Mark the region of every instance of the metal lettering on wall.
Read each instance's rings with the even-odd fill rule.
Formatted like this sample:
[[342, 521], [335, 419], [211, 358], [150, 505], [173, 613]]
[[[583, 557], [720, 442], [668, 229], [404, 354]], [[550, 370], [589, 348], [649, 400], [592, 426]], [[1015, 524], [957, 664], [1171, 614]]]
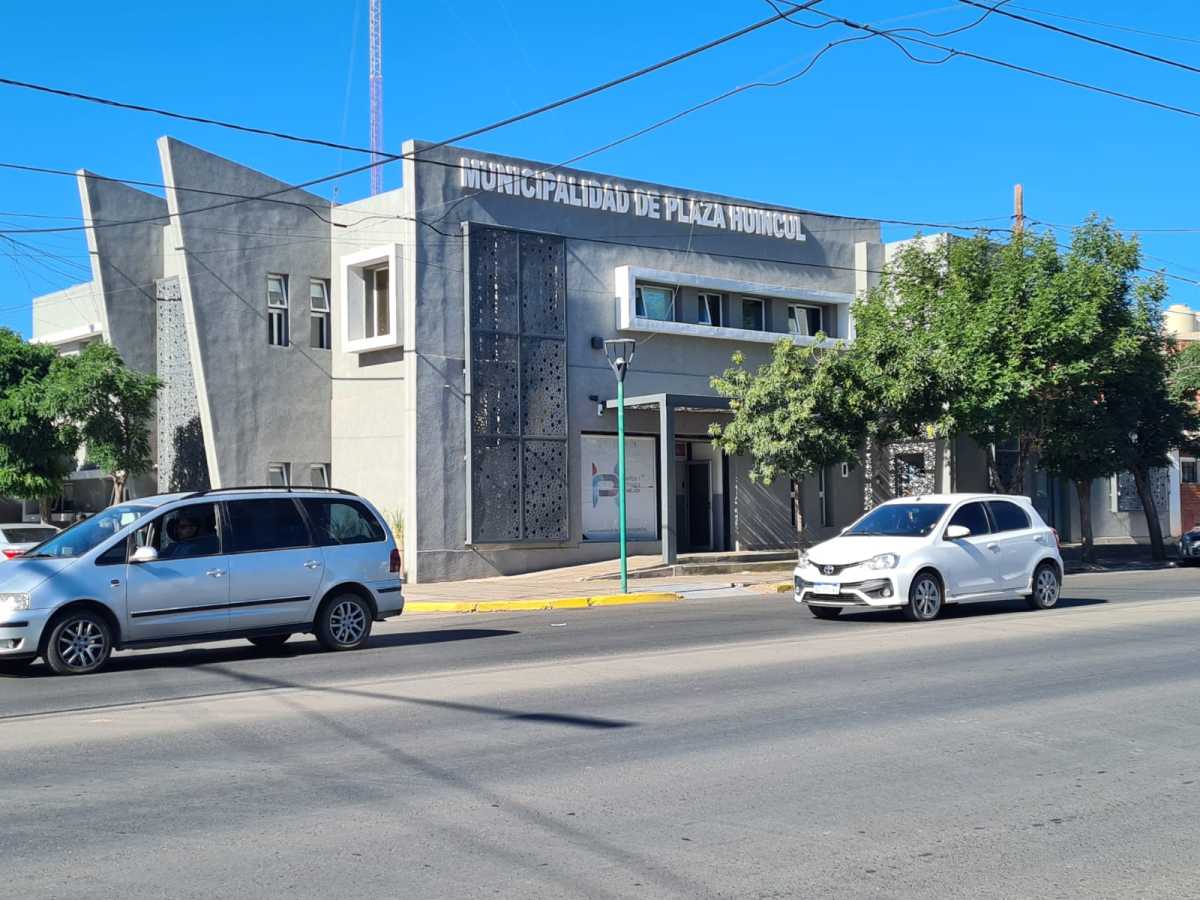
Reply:
[[157, 374], [164, 384], [157, 401], [158, 488], [161, 492], [208, 489], [210, 483], [195, 384], [187, 342], [184, 316], [177, 277], [156, 282], [156, 346]]
[[471, 541], [475, 543], [556, 542], [569, 537], [568, 514], [565, 241], [553, 236], [513, 232], [490, 227], [470, 228], [467, 310], [469, 324], [470, 382]]

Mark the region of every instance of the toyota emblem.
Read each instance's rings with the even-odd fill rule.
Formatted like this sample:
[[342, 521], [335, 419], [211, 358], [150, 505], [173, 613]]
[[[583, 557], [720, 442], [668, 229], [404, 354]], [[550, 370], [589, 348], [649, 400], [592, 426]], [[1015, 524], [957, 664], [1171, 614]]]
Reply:
[[826, 565], [822, 567], [823, 574], [828, 575], [834, 574], [835, 568], [831, 565]]

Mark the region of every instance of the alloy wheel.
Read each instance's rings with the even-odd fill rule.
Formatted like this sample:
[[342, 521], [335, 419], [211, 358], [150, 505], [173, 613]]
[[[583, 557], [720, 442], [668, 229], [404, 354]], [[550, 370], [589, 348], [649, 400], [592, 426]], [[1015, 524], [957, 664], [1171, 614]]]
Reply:
[[342, 600], [335, 605], [330, 614], [329, 624], [330, 632], [335, 640], [340, 644], [348, 646], [356, 643], [362, 639], [367, 626], [367, 617], [361, 603], [350, 600]]
[[1035, 597], [1039, 606], [1043, 608], [1051, 608], [1057, 603], [1060, 587], [1056, 574], [1048, 567], [1043, 567], [1038, 574], [1035, 586]]
[[57, 637], [57, 648], [59, 655], [66, 666], [72, 670], [85, 671], [97, 665], [105, 656], [107, 649], [107, 638], [96, 623], [89, 619], [79, 619], [68, 622], [62, 629]]
[[920, 575], [912, 587], [910, 595], [910, 601], [905, 610], [908, 618], [917, 621], [928, 621], [934, 619], [940, 611], [942, 603], [941, 590], [937, 581], [931, 575]]

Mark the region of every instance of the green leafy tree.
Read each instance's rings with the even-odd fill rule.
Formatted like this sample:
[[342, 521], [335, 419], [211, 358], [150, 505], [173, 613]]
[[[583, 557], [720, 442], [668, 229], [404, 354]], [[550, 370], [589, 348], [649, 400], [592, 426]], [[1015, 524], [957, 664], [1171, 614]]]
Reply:
[[113, 503], [125, 500], [129, 479], [148, 472], [152, 465], [149, 428], [154, 401], [161, 384], [155, 376], [139, 372], [126, 366], [115, 348], [105, 343], [89, 344], [78, 356], [57, 358], [54, 362], [47, 377], [44, 405], [49, 412], [78, 430], [90, 459], [108, 471], [113, 479]]
[[0, 495], [38, 501], [43, 522], [48, 519], [51, 500], [61, 494], [64, 481], [73, 467], [73, 455], [79, 447], [79, 433], [73, 426], [60, 424], [46, 408], [44, 401], [48, 377], [57, 357], [52, 347], [30, 344], [12, 330], [0, 327]]
[[865, 425], [861, 412], [864, 403], [848, 364], [847, 350], [840, 346], [825, 350], [817, 345], [799, 346], [788, 338], [775, 344], [770, 361], [754, 371], [746, 370], [741, 352], [733, 354], [733, 365], [710, 382], [719, 395], [728, 398], [733, 416], [727, 423], [711, 425], [710, 432], [717, 447], [730, 454], [747, 454], [751, 459], [750, 479], [765, 485], [783, 476], [797, 484], [824, 467], [844, 462], [856, 462], [865, 437]]

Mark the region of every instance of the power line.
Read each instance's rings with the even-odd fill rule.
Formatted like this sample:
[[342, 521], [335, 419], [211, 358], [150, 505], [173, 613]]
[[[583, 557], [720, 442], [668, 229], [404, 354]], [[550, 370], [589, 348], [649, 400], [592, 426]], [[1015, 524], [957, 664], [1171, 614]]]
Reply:
[[1013, 4], [1012, 8], [1033, 12], [1059, 19], [1141, 35], [1182, 42], [1200, 44], [1200, 38], [1140, 29], [1091, 19], [1077, 17], [1029, 6]]
[[988, 7], [974, 0], [959, 0], [960, 3], [989, 11], [1008, 18], [1019, 21], [1060, 34], [1136, 56], [1148, 60], [1200, 74], [1200, 68], [1186, 63], [1138, 50], [1134, 48], [1054, 25], [1050, 23], [994, 7]]

